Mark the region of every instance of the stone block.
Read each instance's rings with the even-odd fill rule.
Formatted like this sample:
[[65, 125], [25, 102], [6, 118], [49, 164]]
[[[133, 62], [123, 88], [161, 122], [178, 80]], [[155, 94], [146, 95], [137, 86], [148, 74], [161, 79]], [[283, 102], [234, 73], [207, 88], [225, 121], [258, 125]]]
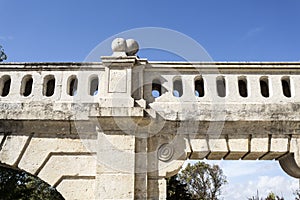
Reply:
[[97, 156], [97, 161], [98, 165], [99, 165], [97, 169], [98, 173], [103, 173], [101, 172], [110, 173], [115, 173], [119, 172], [126, 173], [134, 173], [135, 165], [135, 156], [134, 152], [123, 151], [117, 150], [107, 149], [109, 150], [98, 151]]
[[166, 184], [166, 180], [163, 178], [150, 178], [148, 181], [148, 194], [147, 198], [150, 199], [165, 200], [167, 197], [167, 193], [166, 188], [167, 190]]
[[112, 93], [126, 93], [127, 91], [127, 70], [125, 69], [111, 69], [109, 73], [109, 82], [108, 84], [109, 88], [109, 92]]
[[255, 160], [259, 158], [264, 155], [264, 154], [268, 152], [268, 143], [269, 139], [266, 135], [266, 137], [254, 138], [251, 139], [251, 147], [250, 152], [242, 159], [249, 160]]
[[105, 134], [102, 132], [98, 132], [98, 144], [97, 157], [99, 165], [97, 169], [99, 173], [104, 172], [109, 173], [107, 172], [114, 173], [118, 172], [129, 173], [134, 173], [135, 165], [135, 137], [132, 135], [113, 135]]
[[218, 139], [210, 139], [209, 141], [209, 145], [211, 153], [208, 155], [208, 159], [215, 160], [219, 160], [224, 158], [228, 152], [227, 144], [225, 139], [221, 139], [222, 138]]
[[208, 155], [209, 151], [208, 145], [207, 144], [207, 140], [205, 139], [192, 139], [190, 142], [192, 150], [192, 152], [190, 158], [191, 159], [203, 159]]
[[271, 141], [270, 152], [268, 153], [263, 157], [262, 156], [262, 160], [270, 160], [278, 158], [283, 155], [287, 153], [289, 151], [288, 146], [288, 138], [272, 138]]
[[51, 154], [51, 153], [56, 152], [60, 152], [63, 156], [64, 152], [67, 156], [68, 153], [75, 152], [80, 155], [80, 152], [85, 152], [85, 153], [89, 152], [88, 150], [81, 141], [82, 140], [77, 139], [63, 138], [41, 138], [35, 137], [31, 139], [31, 140], [20, 162], [19, 167], [25, 170], [34, 174], [41, 167], [42, 163], [46, 161]]
[[225, 159], [228, 160], [238, 160], [244, 156], [248, 151], [248, 138], [244, 138], [240, 137], [242, 138], [240, 139], [233, 138], [228, 140], [228, 144], [229, 146], [230, 152], [226, 157]]
[[97, 188], [96, 199], [107, 200], [115, 199], [124, 200], [133, 200], [134, 198], [134, 175], [132, 174], [113, 173], [109, 174], [103, 174], [103, 173], [97, 175], [97, 181], [96, 179]]
[[135, 136], [133, 135], [114, 135], [104, 134], [103, 132], [99, 132], [98, 135], [98, 150], [118, 150], [130, 152], [134, 152], [135, 148]]
[[17, 160], [19, 157], [22, 150], [25, 146], [26, 142], [27, 141], [29, 136], [16, 136], [10, 135], [12, 136], [7, 136], [7, 137], [2, 148], [0, 152], [0, 161], [9, 165], [13, 165]]
[[65, 155], [58, 155], [56, 156], [52, 156], [42, 169], [38, 176], [43, 180], [52, 185], [56, 184], [59, 179], [63, 176], [67, 175], [68, 176], [95, 176], [96, 174], [96, 161], [95, 157], [91, 156], [83, 155], [79, 156]]
[[74, 178], [76, 179], [65, 179], [58, 185], [56, 189], [61, 193], [66, 200], [92, 200], [96, 199], [95, 196], [96, 185], [96, 181], [95, 179], [91, 179], [85, 180], [87, 179], [83, 179], [77, 178], [79, 179]]

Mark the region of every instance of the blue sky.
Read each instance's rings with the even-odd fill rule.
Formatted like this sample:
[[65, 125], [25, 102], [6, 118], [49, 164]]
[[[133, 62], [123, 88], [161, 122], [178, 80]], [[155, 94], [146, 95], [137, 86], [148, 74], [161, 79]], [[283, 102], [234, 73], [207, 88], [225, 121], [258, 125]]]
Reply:
[[293, 193], [299, 186], [299, 182], [297, 179], [289, 177], [288, 175], [283, 172], [278, 162], [273, 160], [274, 161], [244, 161], [240, 160], [236, 161], [226, 161], [222, 160], [218, 161], [209, 161], [205, 160], [210, 164], [218, 164], [221, 168], [226, 176], [227, 176], [228, 184], [224, 185], [222, 191], [222, 197], [226, 200], [241, 200], [256, 195], [256, 191], [258, 191], [260, 197], [265, 197], [271, 192], [273, 192], [279, 196], [283, 196], [286, 200], [290, 200], [294, 199]]
[[[50, 2], [35, 0], [20, 1], [12, 0], [0, 0], [0, 14], [1, 20], [0, 41], [9, 57], [8, 61], [82, 61], [95, 46], [110, 36], [129, 29], [149, 26], [169, 28], [184, 33], [199, 42], [209, 53], [214, 60], [221, 61], [300, 61], [300, 29], [299, 25], [300, 13], [300, 2], [296, 0], [280, 1], [273, 1], [269, 0], [221, 1], [212, 0], [208, 1], [170, 1], [82, 1], [53, 0]], [[150, 56], [149, 61], [158, 59]]]
[[[116, 34], [130, 29], [144, 27], [160, 27], [175, 30], [185, 34], [201, 44], [215, 61], [300, 61], [300, 1], [294, 0], [281, 1], [267, 0], [235, 0], [219, 1], [215, 0], [165, 1], [158, 0], [146, 1], [103, 1], [91, 0], [81, 1], [54, 0], [50, 1], [32, 0], [23, 1], [9, 0], [0, 0], [0, 42], [9, 58], [6, 62], [17, 62], [76, 61], [80, 62], [84, 60], [91, 50], [104, 40]], [[223, 161], [219, 164], [224, 167], [224, 172], [228, 174], [229, 183], [226, 187], [227, 194], [224, 194], [225, 199], [242, 199], [229, 192], [235, 188], [252, 186], [253, 196], [256, 192], [255, 187], [260, 186], [259, 190], [266, 190], [266, 183], [271, 182], [276, 184], [270, 190], [292, 194], [291, 190], [280, 186], [284, 185], [291, 188], [297, 186], [297, 181], [285, 175], [281, 170], [277, 162], [231, 162]], [[167, 60], [173, 57], [163, 54], [144, 51], [140, 57], [145, 57], [149, 60]], [[249, 192], [244, 194], [243, 200]], [[271, 170], [260, 170], [267, 168]]]

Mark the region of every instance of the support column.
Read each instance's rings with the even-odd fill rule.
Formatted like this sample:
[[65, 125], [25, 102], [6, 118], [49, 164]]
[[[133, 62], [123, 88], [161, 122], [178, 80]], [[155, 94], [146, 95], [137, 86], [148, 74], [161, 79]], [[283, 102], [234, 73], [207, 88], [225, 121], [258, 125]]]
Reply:
[[135, 179], [134, 175], [135, 163], [135, 136], [129, 135], [116, 135], [116, 133], [109, 133], [105, 134], [104, 132], [98, 131], [98, 140], [97, 163], [97, 174], [96, 178], [97, 188], [97, 194], [96, 199], [105, 199], [134, 200], [134, 185]]
[[134, 189], [135, 187], [134, 194], [134, 199], [136, 200], [140, 200], [147, 199], [147, 177], [148, 179], [147, 172], [147, 163], [148, 165], [147, 158], [147, 138], [140, 134], [139, 138], [137, 137], [134, 139], [136, 140], [135, 147], [135, 182]]
[[148, 138], [148, 147], [147, 151], [148, 165], [148, 170], [147, 193], [147, 199], [155, 200], [159, 199], [162, 200], [167, 198], [167, 191], [166, 178], [170, 177], [178, 173], [187, 158], [187, 155], [190, 154], [191, 150], [186, 136], [182, 135], [170, 134], [166, 135], [161, 134], [157, 134], [154, 136]]
[[159, 199], [160, 200], [165, 200], [167, 197], [167, 190], [166, 179], [163, 177], [149, 177], [148, 180], [148, 197], [147, 199], [155, 200]]

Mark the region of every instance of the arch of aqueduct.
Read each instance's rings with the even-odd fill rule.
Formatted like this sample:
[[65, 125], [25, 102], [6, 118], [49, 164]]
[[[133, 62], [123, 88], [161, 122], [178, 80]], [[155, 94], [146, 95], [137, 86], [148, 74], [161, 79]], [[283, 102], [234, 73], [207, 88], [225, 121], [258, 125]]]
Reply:
[[[266, 160], [278, 159], [284, 171], [293, 177], [300, 178], [299, 136], [300, 122], [300, 63], [292, 62], [203, 62], [196, 63], [180, 62], [149, 62], [134, 55], [126, 55], [124, 51], [115, 49], [115, 55], [102, 57], [102, 63], [0, 63], [0, 162], [14, 166], [36, 175], [57, 189], [67, 199], [166, 199], [166, 183], [165, 178], [177, 173], [186, 159]], [[153, 90], [158, 97], [152, 97]]]

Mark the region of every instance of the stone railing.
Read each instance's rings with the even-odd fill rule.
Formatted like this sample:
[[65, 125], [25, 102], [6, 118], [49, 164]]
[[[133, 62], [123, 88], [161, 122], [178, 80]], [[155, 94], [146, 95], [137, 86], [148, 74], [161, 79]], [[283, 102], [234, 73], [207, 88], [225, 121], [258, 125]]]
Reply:
[[[262, 63], [258, 62], [218, 62], [214, 63], [151, 63], [148, 68], [145, 68], [145, 78], [147, 82], [152, 84], [152, 90], [159, 91], [155, 93], [158, 96], [167, 96], [163, 94], [171, 91], [167, 94], [171, 101], [177, 98], [183, 101], [191, 101], [206, 102], [215, 99], [222, 99], [227, 102], [237, 102], [241, 103], [246, 102], [280, 103], [285, 102], [296, 102], [300, 101], [300, 91], [297, 91], [300, 85], [300, 63], [274, 63], [266, 62]], [[145, 92], [145, 99], [152, 99], [151, 90], [149, 86]]]
[[[0, 103], [53, 102], [99, 103], [99, 107], [134, 107], [134, 101], [145, 100], [148, 104], [161, 102], [195, 102], [199, 103], [220, 102], [226, 104], [265, 103], [293, 103], [300, 102], [300, 90], [296, 91], [300, 86], [300, 63], [224, 63], [220, 62], [214, 63], [149, 63], [145, 60], [140, 60], [131, 55], [131, 60], [126, 57], [122, 59], [117, 59], [117, 65], [111, 64], [115, 57], [107, 57], [111, 61], [100, 63], [6, 63], [0, 65]], [[147, 106], [143, 103], [138, 103], [142, 108]], [[115, 104], [112, 99], [118, 99]]]
[[54, 100], [65, 101], [73, 101], [74, 96], [78, 93], [81, 93], [88, 97], [91, 96], [97, 96], [100, 94], [99, 90], [104, 89], [100, 87], [100, 80], [103, 79], [104, 67], [98, 63], [75, 63], [6, 63], [0, 65], [0, 92], [1, 96], [0, 98], [1, 102], [18, 102], [20, 101], [25, 102]]
[[[223, 99], [226, 103], [235, 102], [275, 103], [290, 102], [296, 102], [300, 101], [300, 91], [296, 91], [300, 84], [300, 63], [190, 63], [169, 63], [147, 63], [138, 65], [138, 76], [134, 67], [131, 73], [133, 74], [125, 78], [132, 78], [132, 80], [125, 80], [132, 85], [115, 85], [117, 93], [124, 93], [131, 92], [135, 100], [144, 99], [149, 102], [160, 101], [186, 101], [209, 102], [215, 99]], [[0, 102], [7, 102], [45, 101], [50, 100], [71, 102], [79, 95], [82, 101], [98, 103], [95, 99], [107, 96], [107, 93], [113, 93], [105, 75], [105, 66], [101, 63], [4, 63], [0, 65]], [[118, 74], [117, 78], [122, 79], [124, 74]], [[139, 95], [134, 96], [138, 91]], [[115, 84], [119, 84], [117, 79]], [[114, 75], [118, 73], [116, 70]]]

